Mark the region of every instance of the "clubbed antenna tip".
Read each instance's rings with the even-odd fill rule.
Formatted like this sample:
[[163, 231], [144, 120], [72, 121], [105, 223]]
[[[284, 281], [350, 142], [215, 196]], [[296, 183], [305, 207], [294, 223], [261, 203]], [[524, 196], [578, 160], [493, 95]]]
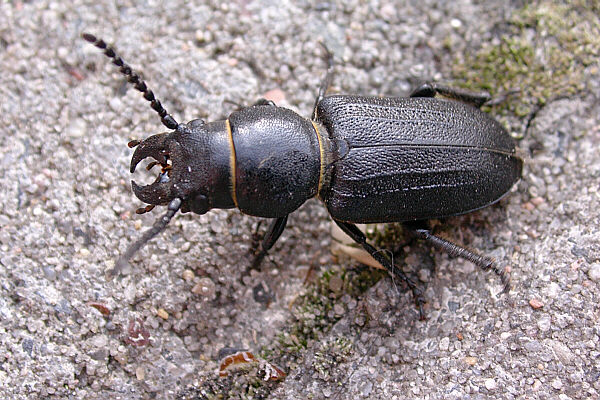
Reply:
[[146, 84], [132, 68], [124, 62], [122, 58], [117, 54], [113, 48], [107, 45], [104, 41], [89, 33], [82, 33], [82, 38], [87, 41], [93, 44], [98, 48], [102, 50], [107, 57], [112, 59], [113, 64], [119, 67], [120, 72], [126, 76], [128, 81], [139, 91], [142, 93], [144, 98], [149, 101], [152, 108], [154, 110], [158, 113], [161, 118], [161, 122], [169, 129], [173, 130], [177, 128], [179, 124], [177, 122], [163, 107], [160, 101], [156, 99], [152, 91], [147, 88]]

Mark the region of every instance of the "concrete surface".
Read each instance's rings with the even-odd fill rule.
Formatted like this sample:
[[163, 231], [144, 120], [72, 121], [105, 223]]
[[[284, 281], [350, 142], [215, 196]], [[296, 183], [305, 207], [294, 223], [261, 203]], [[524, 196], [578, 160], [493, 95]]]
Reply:
[[[600, 397], [600, 241], [600, 121], [597, 4], [583, 1], [533, 3], [527, 16], [540, 19], [554, 11], [574, 31], [575, 50], [559, 46], [569, 67], [559, 72], [557, 60], [544, 51], [562, 44], [560, 34], [540, 24], [515, 23], [514, 15], [522, 15], [522, 1], [356, 1], [315, 3], [266, 0], [230, 2], [106, 2], [73, 0], [69, 2], [39, 1], [0, 2], [0, 135], [3, 145], [0, 210], [0, 398], [133, 399], [269, 398], [274, 399], [464, 399], [468, 398], [593, 399]], [[437, 229], [460, 242], [496, 258], [501, 265], [510, 266], [513, 288], [509, 296], [495, 296], [501, 287], [495, 277], [419, 243], [406, 243], [402, 264], [419, 277], [426, 290], [428, 320], [419, 321], [409, 292], [385, 275], [330, 256], [327, 212], [315, 199], [291, 216], [288, 228], [261, 270], [245, 274], [256, 220], [234, 211], [212, 211], [204, 216], [178, 215], [167, 230], [135, 256], [126, 275], [108, 282], [104, 277], [116, 258], [160, 213], [135, 216], [139, 201], [131, 194], [127, 141], [164, 131], [156, 115], [95, 48], [79, 38], [81, 31], [91, 32], [114, 44], [126, 61], [139, 70], [168, 110], [180, 121], [201, 117], [213, 121], [267, 94], [308, 117], [325, 67], [318, 41], [326, 43], [337, 59], [333, 92], [405, 96], [420, 80], [457, 80], [460, 65], [484, 78], [496, 94], [518, 85], [521, 93], [507, 97], [508, 106], [491, 110], [517, 137], [526, 162], [522, 181], [497, 205], [473, 214], [437, 222]], [[517, 73], [493, 78], [472, 68], [473, 54], [504, 44], [510, 54], [516, 45], [526, 46], [543, 74], [533, 85], [525, 79], [533, 65], [521, 62]], [[221, 379], [216, 372], [222, 348], [246, 349], [287, 371], [286, 380], [263, 382], [258, 367], [250, 365]], [[493, 56], [486, 63], [498, 72], [510, 62]], [[532, 98], [552, 85], [543, 102]], [[261, 286], [269, 296], [255, 294]]]

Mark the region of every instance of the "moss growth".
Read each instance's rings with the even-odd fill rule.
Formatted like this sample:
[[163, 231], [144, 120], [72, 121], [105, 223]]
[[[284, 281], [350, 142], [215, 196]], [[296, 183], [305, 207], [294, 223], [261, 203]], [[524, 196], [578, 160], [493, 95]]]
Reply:
[[259, 377], [257, 363], [252, 363], [245, 368], [232, 371], [226, 378], [221, 378], [209, 379], [205, 381], [198, 387], [189, 387], [179, 392], [176, 397], [177, 400], [211, 400], [234, 399], [250, 399], [259, 400], [269, 398], [270, 393], [275, 389], [278, 383], [273, 381], [264, 381]]
[[315, 353], [315, 360], [314, 367], [322, 379], [328, 379], [335, 374], [335, 367], [347, 360], [352, 351], [352, 342], [347, 338], [342, 336], [332, 340], [330, 340], [322, 344], [319, 349]]
[[[279, 335], [278, 339], [262, 349], [258, 354], [260, 358], [284, 367], [284, 369], [289, 371], [295, 368], [296, 360], [301, 357], [312, 342], [320, 339], [345, 314], [339, 312], [346, 309], [340, 299], [347, 294], [356, 298], [379, 280], [385, 273], [366, 267], [358, 267], [350, 270], [336, 269], [327, 269], [312, 286], [308, 287], [306, 293], [298, 297], [293, 305], [293, 311], [297, 321]], [[177, 398], [182, 400], [186, 399], [263, 399], [267, 399], [279, 382], [265, 381], [261, 378], [259, 363], [249, 363], [249, 364], [230, 370], [227, 377], [207, 379], [199, 387], [189, 387], [178, 393]], [[339, 337], [319, 347], [316, 357], [319, 362], [318, 372], [325, 376], [330, 374], [334, 367], [345, 360], [352, 350], [351, 341], [344, 337]], [[342, 308], [338, 312], [333, 311], [338, 302]]]
[[600, 3], [595, 1], [575, 0], [565, 0], [560, 2], [546, 0], [528, 5], [514, 13], [508, 23], [507, 33], [501, 36], [497, 42], [485, 44], [479, 51], [465, 55], [464, 58], [454, 63], [452, 72], [457, 85], [477, 90], [485, 90], [499, 94], [518, 90], [517, 94], [495, 107], [494, 111], [501, 114], [511, 113], [519, 117], [525, 117], [555, 98], [571, 95], [584, 89], [583, 85], [586, 68], [596, 62], [600, 54]]
[[407, 239], [402, 224], [398, 223], [389, 223], [387, 224], [368, 225], [366, 235], [369, 241], [376, 247], [382, 249], [393, 249], [407, 242]]
[[[307, 348], [310, 341], [318, 340], [323, 333], [328, 331], [330, 327], [338, 321], [343, 315], [334, 311], [334, 307], [342, 295], [348, 294], [354, 297], [358, 296], [368, 289], [382, 277], [385, 273], [366, 267], [360, 267], [350, 270], [326, 270], [321, 276], [313, 287], [295, 301], [294, 313], [297, 322], [279, 336], [279, 342], [280, 350], [285, 353], [297, 352]], [[265, 349], [266, 353], [273, 351]]]

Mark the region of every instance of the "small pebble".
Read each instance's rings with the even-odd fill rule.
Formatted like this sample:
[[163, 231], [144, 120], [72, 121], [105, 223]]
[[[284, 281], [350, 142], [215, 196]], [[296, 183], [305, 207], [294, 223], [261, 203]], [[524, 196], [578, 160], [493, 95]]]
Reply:
[[596, 262], [592, 264], [591, 265], [588, 271], [588, 275], [589, 279], [595, 282], [599, 282], [600, 280], [600, 262]]
[[535, 208], [534, 204], [530, 202], [525, 202], [527, 203], [522, 204], [522, 207], [527, 210], [530, 211], [534, 210]]
[[144, 368], [140, 366], [141, 367], [136, 368], [135, 372], [137, 380], [143, 380], [145, 377], [145, 372]]
[[168, 312], [161, 308], [157, 310], [157, 316], [158, 316], [163, 319], [166, 320], [170, 317], [169, 316]]
[[538, 299], [534, 298], [529, 301], [530, 306], [535, 310], [542, 308], [545, 305]]
[[329, 282], [329, 289], [334, 292], [338, 292], [342, 289], [343, 285], [343, 280], [338, 276], [332, 276]]
[[539, 197], [539, 196], [531, 199], [530, 201], [533, 205], [537, 207], [544, 203], [545, 201], [543, 197]]
[[472, 366], [473, 366], [477, 363], [477, 359], [476, 357], [472, 357], [468, 356], [464, 358], [464, 362], [469, 365]]
[[490, 378], [489, 378], [484, 381], [484, 384], [487, 390], [494, 390], [497, 388], [497, 384], [494, 379]]
[[193, 280], [195, 276], [194, 272], [188, 269], [185, 269], [182, 274], [182, 278], [187, 282], [189, 282]]
[[208, 297], [212, 296], [215, 292], [215, 285], [213, 281], [209, 278], [203, 278], [190, 290], [195, 294], [200, 295]]
[[67, 127], [65, 132], [68, 137], [75, 138], [79, 138], [84, 136], [87, 132], [87, 124], [85, 120], [78, 118], [71, 122]]
[[563, 385], [561, 380], [559, 378], [555, 378], [552, 382], [552, 387], [557, 390], [559, 390], [561, 389]]
[[456, 29], [456, 28], [460, 28], [462, 26], [462, 22], [459, 19], [455, 18], [451, 20], [450, 23], [451, 26]]
[[273, 101], [274, 103], [278, 104], [284, 101], [286, 97], [284, 92], [282, 90], [277, 88], [278, 89], [273, 89], [268, 91], [263, 94], [263, 98], [267, 100]]

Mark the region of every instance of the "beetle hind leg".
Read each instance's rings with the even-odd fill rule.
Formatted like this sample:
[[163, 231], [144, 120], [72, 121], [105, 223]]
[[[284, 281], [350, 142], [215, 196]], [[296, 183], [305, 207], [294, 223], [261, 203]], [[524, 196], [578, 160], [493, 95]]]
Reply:
[[419, 316], [421, 320], [425, 319], [423, 308], [425, 302], [422, 291], [413, 280], [409, 278], [406, 274], [394, 265], [384, 254], [384, 253], [368, 243], [365, 235], [355, 224], [334, 220], [337, 225], [349, 236], [372, 256], [377, 261], [387, 269], [390, 273], [404, 281], [413, 293], [414, 300], [419, 312]]
[[463, 89], [449, 87], [433, 82], [426, 82], [412, 91], [409, 97], [433, 97], [437, 94], [472, 105], [477, 108], [479, 108], [491, 100], [490, 94], [486, 92], [474, 92]]
[[476, 265], [484, 271], [492, 270], [500, 279], [504, 287], [503, 293], [507, 293], [510, 289], [510, 277], [506, 274], [504, 270], [499, 268], [493, 259], [478, 254], [450, 241], [435, 235], [429, 229], [419, 222], [413, 223], [404, 223], [403, 225], [418, 237], [427, 241], [437, 248], [445, 252], [454, 257], [460, 257], [469, 261]]

